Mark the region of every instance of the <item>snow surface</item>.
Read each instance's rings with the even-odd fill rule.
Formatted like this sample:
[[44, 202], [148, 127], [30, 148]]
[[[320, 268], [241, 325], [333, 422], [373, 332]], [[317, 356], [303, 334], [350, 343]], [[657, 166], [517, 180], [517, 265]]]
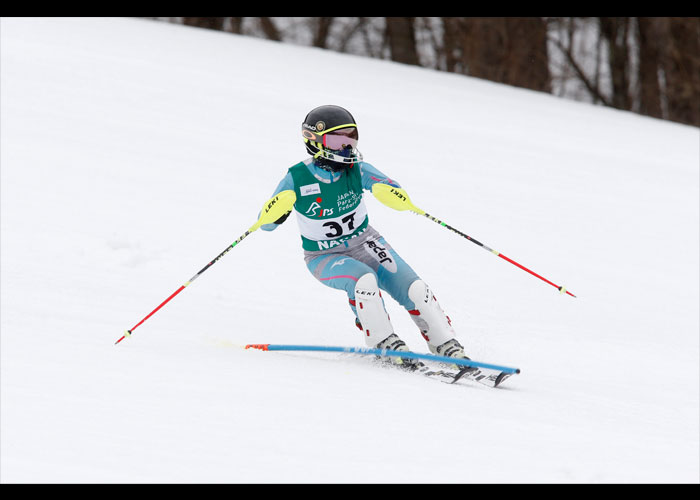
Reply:
[[[700, 130], [466, 77], [354, 56], [144, 20], [126, 19], [7, 18], [0, 20], [1, 50], [1, 482], [8, 483], [699, 483], [699, 198]], [[308, 110], [326, 102], [350, 108], [361, 127], [361, 150], [367, 160], [403, 184], [416, 205], [575, 293], [574, 299], [422, 217], [390, 210], [368, 195], [371, 222], [433, 288], [473, 359], [522, 368], [499, 390], [471, 383], [454, 386], [376, 366], [366, 357], [321, 353], [277, 353], [241, 349], [248, 342], [363, 346], [343, 293], [319, 285], [305, 268], [296, 223], [287, 223], [273, 233], [255, 232], [116, 347], [116, 340], [249, 228], [288, 167], [304, 158], [298, 126]], [[393, 300], [386, 301], [396, 329], [415, 352], [428, 351], [412, 321]]]

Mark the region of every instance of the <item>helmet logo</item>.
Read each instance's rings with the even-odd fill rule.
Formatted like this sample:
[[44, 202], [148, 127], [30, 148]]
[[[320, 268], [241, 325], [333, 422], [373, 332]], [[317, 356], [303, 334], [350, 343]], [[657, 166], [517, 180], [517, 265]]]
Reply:
[[326, 127], [326, 126], [325, 122], [321, 121], [318, 121], [315, 125], [315, 130], [319, 132], [322, 132]]
[[302, 136], [307, 139], [312, 140], [317, 140], [317, 136], [313, 133], [307, 130], [302, 130]]

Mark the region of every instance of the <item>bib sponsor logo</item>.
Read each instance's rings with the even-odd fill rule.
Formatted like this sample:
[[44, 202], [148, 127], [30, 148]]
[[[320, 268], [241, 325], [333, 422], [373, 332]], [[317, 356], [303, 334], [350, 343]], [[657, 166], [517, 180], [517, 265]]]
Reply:
[[308, 196], [321, 193], [320, 185], [317, 183], [314, 184], [306, 185], [300, 187], [300, 190], [301, 196]]
[[322, 209], [320, 204], [315, 200], [309, 207], [305, 213], [306, 214], [314, 217], [317, 216], [317, 212], [318, 210], [318, 217], [322, 217], [333, 214], [333, 208]]

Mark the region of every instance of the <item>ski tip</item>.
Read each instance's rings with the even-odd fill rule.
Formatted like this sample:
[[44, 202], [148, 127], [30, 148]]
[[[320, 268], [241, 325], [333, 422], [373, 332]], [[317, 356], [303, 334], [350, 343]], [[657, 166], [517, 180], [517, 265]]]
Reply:
[[265, 351], [268, 351], [268, 346], [271, 344], [249, 344], [245, 346], [245, 349], [254, 348], [252, 349], [257, 349]]
[[501, 372], [495, 379], [493, 387], [495, 388], [500, 386], [502, 382], [503, 382], [508, 378], [513, 375], [518, 374], [520, 373], [520, 369], [514, 369], [514, 371], [510, 372]]
[[501, 383], [511, 376], [511, 374], [505, 372], [501, 372], [496, 378], [493, 386], [494, 388], [499, 387]]

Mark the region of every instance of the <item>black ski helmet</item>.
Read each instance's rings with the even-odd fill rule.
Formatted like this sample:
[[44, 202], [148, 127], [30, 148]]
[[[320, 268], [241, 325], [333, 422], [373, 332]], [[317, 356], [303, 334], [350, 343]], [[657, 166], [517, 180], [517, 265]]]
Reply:
[[362, 156], [356, 147], [359, 136], [356, 121], [349, 111], [339, 106], [333, 105], [324, 105], [313, 109], [307, 115], [302, 124], [302, 134], [306, 149], [320, 164], [334, 170], [341, 170], [347, 166], [362, 160]]

